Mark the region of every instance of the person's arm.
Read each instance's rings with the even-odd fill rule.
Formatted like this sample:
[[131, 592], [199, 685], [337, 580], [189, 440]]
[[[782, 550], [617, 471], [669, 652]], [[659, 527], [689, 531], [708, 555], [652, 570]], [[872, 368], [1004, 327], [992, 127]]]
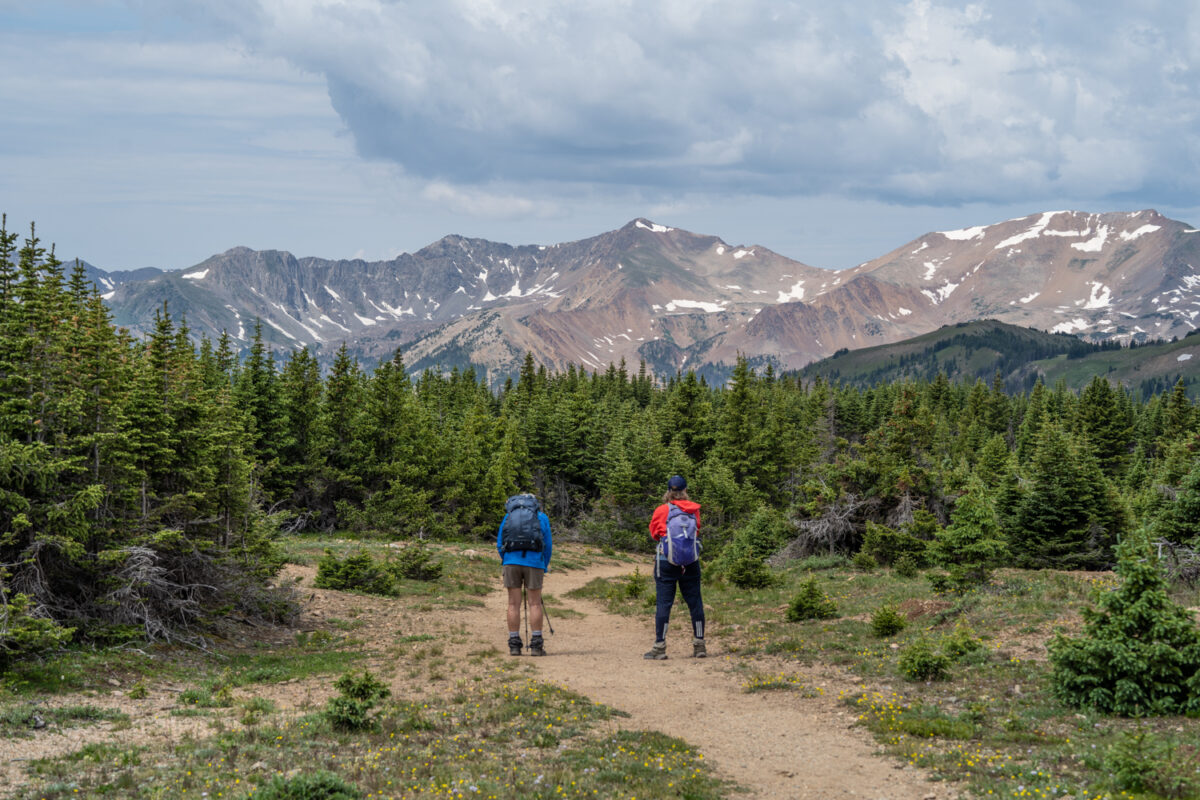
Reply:
[[504, 522], [506, 521], [508, 514], [506, 513], [500, 525], [498, 530], [496, 547], [499, 554], [503, 557], [503, 532]]
[[649, 531], [651, 536], [656, 542], [662, 539], [666, 534], [666, 525], [669, 508], [669, 504], [663, 504], [656, 508], [652, 515], [649, 525]]
[[543, 536], [543, 569], [548, 572], [552, 554], [552, 537], [550, 524], [547, 515], [539, 513], [539, 523], [541, 527]]

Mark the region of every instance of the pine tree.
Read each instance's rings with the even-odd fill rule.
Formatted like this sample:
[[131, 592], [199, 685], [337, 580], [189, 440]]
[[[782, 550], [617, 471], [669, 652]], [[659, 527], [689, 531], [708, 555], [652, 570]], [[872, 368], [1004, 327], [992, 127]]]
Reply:
[[282, 437], [278, 450], [280, 480], [287, 488], [293, 507], [306, 512], [318, 509], [326, 470], [325, 455], [328, 444], [326, 420], [322, 412], [324, 401], [324, 387], [317, 360], [306, 347], [293, 351], [281, 370], [279, 384]]
[[1153, 524], [1153, 531], [1156, 536], [1169, 542], [1200, 548], [1200, 460], [1194, 462], [1192, 468], [1184, 478], [1175, 495], [1175, 499], [1162, 505]]
[[261, 320], [256, 319], [250, 352], [237, 377], [233, 393], [237, 405], [249, 421], [250, 452], [256, 463], [256, 472], [264, 495], [274, 500], [291, 494], [287, 476], [281, 473], [278, 449], [284, 438], [284, 424], [281, 411], [279, 379], [275, 366], [274, 357], [263, 340]]
[[1087, 565], [1099, 566], [1103, 557], [1101, 544], [1093, 540], [1091, 503], [1093, 491], [1080, 470], [1079, 459], [1066, 434], [1056, 424], [1048, 423], [1043, 428], [1030, 473], [1030, 488], [1022, 495], [1010, 532], [1010, 548], [1017, 564], [1037, 568], [1076, 568]]
[[982, 482], [973, 477], [968, 483], [967, 492], [956, 501], [949, 526], [937, 532], [929, 550], [935, 561], [948, 570], [950, 583], [961, 591], [985, 584], [990, 580], [991, 570], [1001, 564], [1006, 555], [1006, 547], [1002, 537], [993, 504]]
[[348, 515], [361, 508], [365, 494], [362, 476], [362, 465], [369, 463], [368, 444], [363, 438], [364, 390], [361, 370], [343, 342], [337, 353], [325, 384], [323, 415], [328, 435], [326, 492], [321, 510], [345, 527], [349, 522]]
[[1128, 418], [1120, 400], [1119, 392], [1113, 388], [1107, 379], [1095, 376], [1080, 396], [1077, 415], [1082, 434], [1090, 444], [1101, 468], [1108, 477], [1114, 478], [1123, 473], [1128, 458], [1132, 440], [1132, 420]]
[[1193, 714], [1200, 711], [1200, 630], [1188, 611], [1169, 599], [1166, 582], [1147, 537], [1141, 533], [1128, 537], [1118, 549], [1117, 572], [1121, 582], [1117, 589], [1099, 596], [1098, 607], [1084, 609], [1085, 628], [1079, 637], [1056, 636], [1050, 645], [1053, 688], [1059, 699], [1070, 706], [1126, 716]]

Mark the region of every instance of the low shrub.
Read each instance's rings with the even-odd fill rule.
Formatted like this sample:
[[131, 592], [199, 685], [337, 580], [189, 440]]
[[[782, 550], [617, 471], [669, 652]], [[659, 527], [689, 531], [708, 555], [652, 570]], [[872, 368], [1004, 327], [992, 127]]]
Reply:
[[395, 594], [394, 576], [389, 571], [375, 561], [367, 551], [360, 551], [340, 560], [331, 550], [327, 549], [318, 564], [318, 572], [313, 584], [319, 588], [347, 591], [346, 590], [388, 596]]
[[851, 560], [855, 569], [861, 572], [868, 573], [875, 571], [879, 565], [875, 557], [864, 551], [860, 551], [853, 556]]
[[727, 579], [737, 587], [743, 589], [758, 589], [770, 587], [776, 583], [776, 578], [763, 559], [749, 551], [743, 550], [730, 555], [724, 567], [724, 572]]
[[902, 558], [907, 557], [919, 565], [926, 560], [927, 543], [907, 530], [899, 531], [867, 520], [861, 551], [873, 556], [880, 564], [893, 565]]
[[258, 800], [362, 800], [366, 796], [356, 786], [335, 773], [320, 770], [312, 773], [299, 775], [289, 778], [278, 775], [251, 795]]
[[940, 652], [927, 637], [921, 636], [902, 649], [899, 660], [899, 667], [902, 674], [910, 680], [919, 681], [939, 680], [946, 677], [952, 661], [944, 652]]
[[614, 601], [637, 600], [645, 596], [648, 586], [647, 577], [640, 574], [640, 568], [635, 568], [635, 572], [631, 575], [624, 576], [616, 581], [609, 588], [607, 595], [609, 599]]
[[791, 621], [800, 621], [812, 619], [826, 619], [836, 617], [837, 611], [836, 604], [818, 587], [816, 577], [811, 577], [800, 585], [798, 594], [791, 601], [786, 612], [786, 620]]
[[397, 578], [429, 582], [438, 580], [444, 572], [444, 565], [440, 562], [434, 560], [433, 552], [423, 544], [417, 544], [401, 549], [395, 560], [389, 563], [389, 568]]
[[920, 572], [920, 565], [917, 558], [912, 553], [905, 553], [898, 558], [893, 564], [893, 569], [896, 574], [901, 577], [911, 579], [919, 576]]
[[324, 713], [325, 717], [335, 729], [346, 731], [376, 730], [377, 722], [372, 712], [379, 701], [390, 696], [390, 689], [368, 671], [365, 670], [358, 674], [349, 672], [341, 676], [334, 684], [341, 694], [328, 700]]
[[871, 623], [871, 629], [875, 636], [883, 638], [897, 634], [907, 626], [907, 619], [894, 606], [884, 605], [879, 608], [872, 614]]
[[1200, 798], [1200, 748], [1193, 744], [1186, 745], [1160, 738], [1150, 731], [1126, 731], [1121, 738], [1109, 747], [1104, 756], [1102, 765], [1111, 776], [1116, 787], [1124, 792], [1146, 793], [1162, 798]]
[[954, 630], [942, 638], [940, 644], [942, 652], [954, 661], [959, 660], [971, 653], [980, 649], [983, 645], [981, 640], [975, 636], [971, 628], [960, 619], [956, 624]]
[[60, 647], [70, 640], [75, 629], [62, 627], [51, 619], [35, 616], [31, 613], [33, 601], [26, 594], [15, 594], [9, 603], [2, 602], [4, 594], [0, 593], [0, 672], [16, 660]]

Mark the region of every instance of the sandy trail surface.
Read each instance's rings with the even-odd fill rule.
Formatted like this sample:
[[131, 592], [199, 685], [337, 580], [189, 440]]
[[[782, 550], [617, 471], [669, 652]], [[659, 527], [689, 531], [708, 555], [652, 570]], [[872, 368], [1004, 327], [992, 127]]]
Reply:
[[[824, 689], [819, 697], [804, 697], [794, 692], [746, 692], [732, 655], [722, 652], [719, 632], [710, 628], [709, 658], [692, 659], [690, 627], [686, 605], [679, 598], [671, 616], [667, 661], [648, 661], [641, 657], [653, 642], [653, 615], [641, 620], [607, 613], [597, 603], [565, 597], [566, 593], [598, 577], [615, 577], [632, 573], [629, 563], [599, 563], [584, 569], [549, 573], [543, 590], [554, 599], [550, 606], [555, 635], [545, 634], [547, 657], [530, 659], [543, 679], [560, 684], [630, 715], [620, 727], [655, 730], [682, 738], [699, 749], [713, 768], [748, 788], [757, 798], [868, 798], [872, 800], [929, 800], [956, 796], [948, 785], [928, 782], [928, 774], [879, 755], [869, 733], [854, 726], [854, 713], [838, 701], [838, 693], [855, 687], [840, 671], [819, 669], [803, 672], [805, 685]], [[504, 645], [505, 594], [500, 590], [486, 598], [486, 609], [461, 613], [471, 632]], [[584, 615], [553, 620], [553, 608], [562, 605]]]

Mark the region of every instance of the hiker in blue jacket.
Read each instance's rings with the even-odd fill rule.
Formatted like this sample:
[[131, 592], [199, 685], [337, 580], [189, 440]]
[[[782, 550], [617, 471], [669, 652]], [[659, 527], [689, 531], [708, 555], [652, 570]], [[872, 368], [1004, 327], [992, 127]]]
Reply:
[[520, 655], [523, 647], [520, 631], [522, 597], [527, 594], [527, 626], [532, 627], [529, 645], [530, 656], [545, 656], [542, 629], [544, 610], [542, 600], [543, 576], [548, 571], [552, 553], [552, 539], [549, 521], [534, 495], [526, 493], [510, 497], [506, 503], [506, 513], [497, 534], [497, 549], [502, 561], [502, 574], [508, 597], [507, 607], [508, 641], [510, 655]]

